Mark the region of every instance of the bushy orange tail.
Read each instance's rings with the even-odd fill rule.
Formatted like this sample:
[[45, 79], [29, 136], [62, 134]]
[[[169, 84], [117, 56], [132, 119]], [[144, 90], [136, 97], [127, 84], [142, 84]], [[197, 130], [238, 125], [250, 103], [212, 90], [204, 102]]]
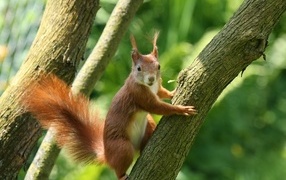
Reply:
[[52, 128], [52, 130], [55, 134], [56, 140], [59, 146], [66, 148], [75, 160], [81, 161], [86, 163], [99, 162], [104, 162], [103, 153], [103, 123], [99, 118], [98, 113], [89, 111], [89, 102], [87, 98], [82, 95], [72, 95], [70, 87], [65, 83], [55, 76], [51, 75], [48, 75], [42, 78], [39, 82], [34, 83], [27, 91], [22, 100], [22, 102], [27, 111], [31, 112], [44, 128]]

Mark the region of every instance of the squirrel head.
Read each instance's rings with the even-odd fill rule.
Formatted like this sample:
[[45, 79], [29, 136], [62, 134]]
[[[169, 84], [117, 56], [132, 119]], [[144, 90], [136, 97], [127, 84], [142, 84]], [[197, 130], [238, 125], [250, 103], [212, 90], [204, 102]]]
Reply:
[[132, 51], [131, 55], [133, 63], [132, 68], [132, 74], [137, 82], [144, 85], [152, 87], [154, 84], [158, 84], [158, 82], [160, 79], [160, 65], [158, 59], [158, 49], [156, 44], [159, 33], [157, 32], [156, 32], [153, 38], [153, 49], [151, 53], [146, 55], [142, 55], [138, 50], [136, 42], [134, 36], [131, 35], [130, 39], [131, 41], [132, 47]]

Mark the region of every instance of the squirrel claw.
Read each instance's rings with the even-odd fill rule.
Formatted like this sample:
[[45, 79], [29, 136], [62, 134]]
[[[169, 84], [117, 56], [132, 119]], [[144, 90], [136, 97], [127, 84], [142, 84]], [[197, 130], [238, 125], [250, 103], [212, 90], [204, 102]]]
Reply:
[[173, 98], [175, 94], [176, 90], [175, 88], [174, 90], [170, 92], [170, 97]]
[[187, 116], [196, 115], [197, 113], [197, 111], [194, 106], [186, 106], [178, 105], [178, 106], [181, 111], [182, 112], [177, 114], [179, 114]]

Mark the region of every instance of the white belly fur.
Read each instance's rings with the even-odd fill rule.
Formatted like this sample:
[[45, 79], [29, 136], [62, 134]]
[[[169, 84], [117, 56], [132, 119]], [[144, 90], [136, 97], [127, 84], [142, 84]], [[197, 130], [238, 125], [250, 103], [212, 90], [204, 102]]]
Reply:
[[[137, 112], [135, 115], [133, 123], [131, 126], [130, 138], [133, 145], [136, 150], [139, 150], [141, 142], [144, 136], [146, 129], [147, 124], [147, 120], [146, 115], [147, 117], [148, 112], [143, 111], [141, 112]], [[159, 88], [159, 84], [158, 83], [154, 83], [152, 86], [148, 86], [152, 92], [152, 93], [157, 94]]]
[[133, 123], [131, 126], [130, 138], [133, 145], [136, 150], [139, 150], [142, 139], [144, 136], [146, 128], [147, 122], [146, 115], [147, 117], [147, 112], [141, 111], [143, 112], [140, 112], [136, 113]]
[[159, 87], [159, 83], [158, 82], [154, 83], [152, 86], [148, 86], [153, 93], [156, 94], [158, 93]]

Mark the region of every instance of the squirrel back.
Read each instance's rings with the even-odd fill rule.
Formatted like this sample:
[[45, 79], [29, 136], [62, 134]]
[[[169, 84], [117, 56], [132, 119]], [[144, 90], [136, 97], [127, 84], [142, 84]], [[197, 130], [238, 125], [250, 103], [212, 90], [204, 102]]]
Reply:
[[22, 102], [25, 106], [26, 110], [33, 114], [34, 116], [44, 128], [51, 128], [55, 136], [57, 142], [60, 147], [65, 147], [72, 156], [77, 161], [88, 163], [104, 163], [103, 128], [103, 121], [99, 119], [98, 113], [89, 109], [89, 100], [84, 96], [80, 94], [78, 95], [73, 95], [69, 86], [54, 75], [46, 75], [39, 80], [41, 81], [33, 83], [28, 89], [27, 92], [23, 97]]

